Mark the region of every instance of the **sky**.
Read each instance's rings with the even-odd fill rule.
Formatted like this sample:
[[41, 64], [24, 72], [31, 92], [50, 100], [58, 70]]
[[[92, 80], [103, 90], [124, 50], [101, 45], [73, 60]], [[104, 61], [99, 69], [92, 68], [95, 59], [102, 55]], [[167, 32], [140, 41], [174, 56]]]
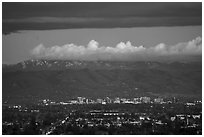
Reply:
[[2, 5], [2, 62], [10, 64], [33, 58], [60, 59], [104, 60], [141, 60], [148, 57], [149, 58], [164, 56], [198, 56], [202, 55], [202, 3], [137, 3], [78, 3], [34, 3], [30, 2], [26, 3], [4, 3]]

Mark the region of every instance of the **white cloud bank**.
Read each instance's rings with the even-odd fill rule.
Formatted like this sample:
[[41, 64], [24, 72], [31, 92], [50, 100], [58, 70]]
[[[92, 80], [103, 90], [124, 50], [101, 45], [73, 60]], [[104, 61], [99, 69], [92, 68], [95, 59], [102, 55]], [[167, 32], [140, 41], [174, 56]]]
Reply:
[[142, 46], [133, 46], [130, 41], [125, 42], [127, 43], [122, 42], [118, 43], [115, 47], [99, 46], [99, 44], [97, 41], [93, 40], [90, 41], [87, 46], [71, 44], [67, 44], [60, 46], [55, 46], [46, 48], [43, 44], [41, 44], [34, 48], [31, 52], [33, 57], [37, 58], [48, 59], [59, 59], [80, 60], [138, 60], [147, 58], [151, 58], [164, 56], [189, 55], [202, 55], [202, 37], [198, 37], [188, 42], [185, 42], [179, 43], [175, 45], [167, 45], [163, 43], [161, 43], [155, 46], [147, 48], [141, 45]]

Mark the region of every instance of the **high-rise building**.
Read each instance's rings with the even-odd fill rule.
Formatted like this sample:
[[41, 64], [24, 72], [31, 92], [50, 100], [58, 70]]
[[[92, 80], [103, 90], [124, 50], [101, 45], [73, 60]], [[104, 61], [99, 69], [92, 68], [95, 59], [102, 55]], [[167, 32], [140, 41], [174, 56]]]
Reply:
[[134, 98], [133, 100], [135, 105], [136, 104], [141, 103], [141, 102], [140, 98]]
[[103, 101], [103, 99], [97, 99], [97, 103], [102, 103]]
[[154, 103], [163, 103], [163, 98], [155, 98], [154, 101]]
[[86, 104], [89, 104], [89, 99], [86, 99]]
[[82, 97], [77, 97], [78, 99], [79, 104], [83, 104], [83, 102], [84, 98]]
[[128, 100], [126, 98], [121, 98], [121, 103], [124, 103]]
[[112, 103], [112, 100], [108, 97], [106, 97], [106, 102], [108, 103]]
[[115, 98], [114, 103], [120, 103], [120, 98]]
[[150, 97], [141, 97], [140, 99], [142, 103], [150, 103], [151, 99], [150, 101]]

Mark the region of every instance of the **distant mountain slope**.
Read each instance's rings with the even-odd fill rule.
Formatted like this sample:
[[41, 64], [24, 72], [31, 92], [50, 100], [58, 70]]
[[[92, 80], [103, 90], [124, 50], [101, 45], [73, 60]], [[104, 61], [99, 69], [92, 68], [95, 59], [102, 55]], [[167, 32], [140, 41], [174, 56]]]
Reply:
[[3, 73], [2, 77], [3, 89], [3, 100], [7, 100], [17, 102], [20, 100], [35, 100], [44, 98], [48, 98], [60, 100], [64, 100], [78, 96], [86, 96], [95, 98], [107, 96], [114, 97], [118, 96], [123, 97], [131, 97], [144, 95], [149, 96], [173, 96], [177, 95], [190, 96], [201, 96], [202, 92], [202, 62], [196, 62], [185, 63], [177, 62], [168, 63], [154, 62], [126, 62], [90, 61], [76, 61], [54, 60], [27, 60], [29, 61], [22, 62], [15, 65], [3, 65]]

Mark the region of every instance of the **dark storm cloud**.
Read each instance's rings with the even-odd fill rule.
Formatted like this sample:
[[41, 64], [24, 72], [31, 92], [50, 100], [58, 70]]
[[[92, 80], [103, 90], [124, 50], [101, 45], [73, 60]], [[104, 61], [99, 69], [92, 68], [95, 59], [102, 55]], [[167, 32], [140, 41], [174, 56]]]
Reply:
[[81, 28], [102, 28], [125, 27], [138, 27], [161, 26], [177, 26], [198, 25], [202, 25], [202, 3], [149, 3], [30, 3], [7, 3], [3, 2], [3, 11], [2, 15], [3, 19], [3, 33], [9, 33], [13, 31], [22, 30], [37, 30], [58, 29]]

